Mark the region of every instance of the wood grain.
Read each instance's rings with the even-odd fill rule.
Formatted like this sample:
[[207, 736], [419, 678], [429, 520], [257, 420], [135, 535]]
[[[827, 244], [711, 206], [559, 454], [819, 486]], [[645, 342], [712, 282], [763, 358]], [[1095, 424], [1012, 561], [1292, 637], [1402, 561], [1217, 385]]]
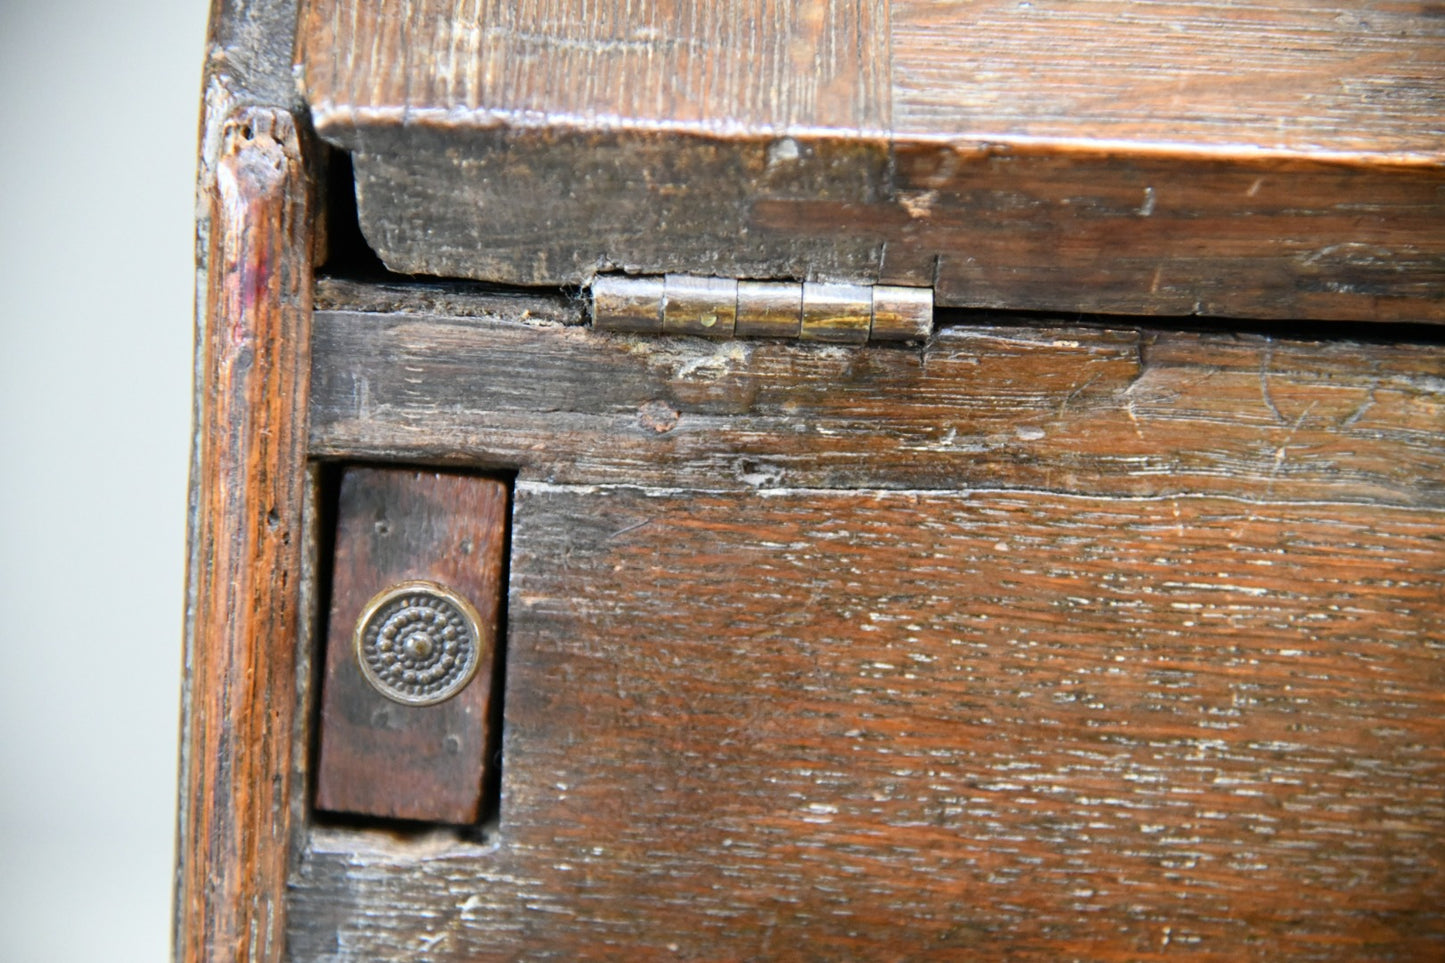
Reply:
[[1410, 960], [1437, 958], [1445, 947], [1445, 713], [1445, 544], [1441, 510], [1201, 496], [1177, 499], [996, 491], [711, 493], [689, 490], [559, 486], [522, 480], [517, 487], [501, 823], [483, 845], [452, 837], [313, 831], [292, 881], [292, 952], [295, 960], [580, 958], [585, 959], [1189, 959]]
[[1445, 147], [1445, 20], [1431, 3], [1366, 0], [1322, 3], [1293, 0], [1246, 4], [1192, 0], [1138, 3], [1121, 0], [1021, 4], [1015, 0], [895, 0], [890, 4], [895, 132], [927, 136], [942, 131], [966, 131], [977, 136], [1059, 141], [1090, 140], [1222, 149], [1416, 156], [1436, 163]]
[[1105, 495], [1168, 496], [1209, 493], [1249, 499], [1318, 500], [1439, 507], [1445, 504], [1445, 352], [1437, 345], [1286, 341], [1266, 337], [1062, 326], [962, 326], [943, 329], [922, 348], [867, 348], [616, 335], [508, 316], [509, 302], [473, 300], [469, 318], [318, 310], [315, 325], [311, 450], [316, 455], [520, 468], [530, 477], [571, 484], [603, 482], [744, 491], [766, 488], [1025, 488]]
[[178, 846], [177, 956], [186, 961], [280, 960], [283, 952], [285, 879], [290, 848], [297, 632], [306, 614], [299, 605], [302, 562], [307, 380], [312, 278], [308, 186], [293, 120], [285, 111], [248, 106], [225, 119], [217, 136], [221, 148], [205, 175], [205, 310], [198, 331], [198, 412], [182, 741], [181, 819]]
[[[490, 725], [498, 628], [504, 581], [508, 504], [507, 483], [494, 479], [395, 469], [351, 468], [343, 474], [336, 520], [336, 544], [319, 726], [315, 801], [319, 810], [392, 818], [464, 824], [479, 820], [484, 784], [495, 747]], [[375, 689], [360, 672], [352, 633], [365, 606], [374, 596], [398, 583], [419, 580], [437, 583], [465, 598], [480, 615], [479, 666], [465, 689], [437, 705], [413, 706], [392, 701]]]
[[[1445, 951], [1445, 647], [1444, 350], [1439, 345], [1293, 341], [1257, 336], [1038, 325], [946, 326], [920, 349], [623, 336], [517, 314], [515, 304], [475, 296], [461, 318], [410, 310], [316, 312], [311, 451], [517, 468], [500, 821], [484, 833], [386, 833], [315, 827], [292, 874], [290, 949], [296, 960], [429, 959], [986, 959], [1417, 960]], [[367, 307], [348, 287], [326, 286], [327, 305]]]
[[1136, 314], [1442, 322], [1445, 314], [1445, 21], [1429, 2], [1347, 4], [1087, 1], [1064, 5], [975, 0], [784, 4], [766, 2], [597, 4], [566, 0], [513, 4], [422, 0], [399, 9], [349, 0], [311, 0], [301, 21], [303, 84], [320, 134], [354, 151], [362, 230], [395, 271], [538, 285], [584, 284], [599, 271], [936, 285], [939, 305]]
[[375, 122], [451, 125], [463, 116], [467, 126], [577, 124], [599, 127], [674, 129], [694, 127], [724, 132], [836, 128], [849, 131], [886, 129], [892, 97], [886, 47], [875, 40], [887, 31], [887, 0], [731, 0], [650, 0], [621, 4], [566, 0], [431, 0], [399, 7], [334, 0], [317, 0], [305, 6], [300, 32], [309, 100], [321, 125], [349, 128]]

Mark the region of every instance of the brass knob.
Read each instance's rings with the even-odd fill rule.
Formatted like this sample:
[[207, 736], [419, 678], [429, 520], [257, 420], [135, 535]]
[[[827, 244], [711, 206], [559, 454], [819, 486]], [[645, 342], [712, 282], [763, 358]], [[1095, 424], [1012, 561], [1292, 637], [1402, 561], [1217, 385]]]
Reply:
[[383, 695], [399, 703], [417, 706], [433, 705], [452, 698], [470, 682], [482, 659], [480, 619], [474, 607], [458, 594], [437, 583], [426, 581], [407, 581], [393, 585], [374, 596], [364, 608], [355, 628], [354, 643], [359, 666], [368, 682]]

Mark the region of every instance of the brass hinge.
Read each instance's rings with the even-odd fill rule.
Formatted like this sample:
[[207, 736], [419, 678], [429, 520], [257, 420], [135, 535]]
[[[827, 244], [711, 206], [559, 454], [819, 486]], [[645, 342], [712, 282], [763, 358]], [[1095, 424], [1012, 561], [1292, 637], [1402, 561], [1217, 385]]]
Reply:
[[661, 277], [597, 276], [592, 283], [591, 316], [596, 329], [625, 332], [692, 335], [720, 338], [747, 337], [793, 338], [836, 343], [863, 343], [869, 341], [909, 341], [926, 339], [932, 330], [933, 293], [931, 288], [842, 283], [756, 281], [672, 274]]

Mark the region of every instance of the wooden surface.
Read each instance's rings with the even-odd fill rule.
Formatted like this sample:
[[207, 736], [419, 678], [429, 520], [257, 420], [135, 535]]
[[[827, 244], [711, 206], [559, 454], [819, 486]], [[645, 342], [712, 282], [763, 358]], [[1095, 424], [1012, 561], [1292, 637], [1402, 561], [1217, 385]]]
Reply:
[[308, 101], [323, 125], [344, 129], [370, 123], [559, 125], [769, 134], [816, 131], [1103, 141], [1164, 145], [1439, 158], [1445, 136], [1445, 57], [1437, 9], [1419, 2], [1308, 3], [1292, 0], [1246, 6], [1215, 1], [1138, 3], [1120, 0], [1021, 5], [1014, 0], [866, 0], [588, 3], [577, 0], [426, 0], [408, 5], [309, 0], [301, 29]]
[[1445, 484], [1445, 351], [1437, 344], [1346, 343], [1060, 325], [946, 327], [922, 348], [828, 346], [611, 335], [569, 325], [565, 301], [520, 305], [472, 291], [452, 317], [343, 284], [323, 283], [315, 323], [311, 453], [516, 467], [500, 820], [481, 834], [312, 827], [291, 877], [289, 949], [294, 959], [981, 959], [1422, 960], [1445, 954]]
[[501, 822], [486, 842], [315, 830], [293, 878], [291, 948], [295, 960], [580, 958], [584, 959], [1161, 959], [1424, 960], [1445, 952], [1445, 716], [1440, 712], [1445, 675], [1445, 553], [1440, 510], [1201, 497], [1170, 499], [998, 491], [723, 493], [518, 483]]
[[[321, 309], [315, 320], [311, 451], [315, 455], [522, 469], [528, 477], [566, 484], [612, 483], [742, 491], [764, 488], [1024, 488], [1107, 495], [1168, 496], [1193, 493], [1427, 506], [1445, 505], [1445, 395], [1445, 356], [1438, 346], [1283, 341], [1257, 336], [1058, 326], [977, 325], [945, 328], [923, 348], [855, 348], [608, 334], [514, 313], [514, 301], [477, 296], [467, 302], [468, 317]], [[321, 303], [361, 304], [348, 288], [325, 287]]]
[[285, 881], [290, 848], [297, 634], [307, 614], [300, 604], [308, 359], [312, 284], [308, 188], [293, 120], [285, 111], [251, 107], [212, 121], [219, 150], [202, 170], [207, 201], [204, 308], [198, 331], [198, 407], [187, 619], [187, 669], [183, 713], [176, 956], [185, 961], [280, 960], [283, 952]]
[[576, 117], [622, 126], [729, 126], [744, 130], [796, 127], [879, 130], [886, 126], [891, 100], [886, 50], [876, 42], [887, 30], [888, 0], [835, 0], [831, 3], [743, 0], [721, 3], [583, 3], [576, 0], [473, 1], [430, 0], [404, 8], [385, 4], [316, 3], [307, 8], [302, 29], [310, 101], [322, 116], [354, 111], [357, 118], [448, 122], [447, 111], [461, 107], [481, 124], [490, 119]]
[[1078, 139], [1232, 150], [1277, 150], [1305, 155], [1326, 152], [1409, 156], [1438, 163], [1445, 146], [1445, 34], [1438, 8], [1428, 3], [1379, 0], [1315, 3], [1291, 0], [1244, 4], [1208, 0], [1149, 2], [1106, 0], [1021, 4], [1015, 0], [895, 0], [890, 6], [894, 131], [922, 135], [962, 130], [993, 136], [1065, 141]]
[[1445, 320], [1445, 22], [1430, 3], [1279, 4], [1086, 2], [1025, 4], [987, 0], [774, 3], [769, 0], [620, 4], [546, 0], [517, 4], [426, 0], [404, 6], [309, 0], [300, 23], [303, 86], [318, 132], [353, 151], [363, 230], [393, 270], [545, 285], [584, 283], [599, 270], [936, 284], [940, 305], [1113, 313], [1379, 320]]
[[[483, 785], [496, 744], [491, 734], [491, 709], [498, 626], [504, 581], [508, 502], [507, 483], [495, 479], [403, 470], [353, 468], [345, 471], [340, 489], [324, 676], [319, 720], [316, 805], [319, 810], [381, 817], [462, 824], [476, 822], [480, 815]], [[480, 615], [479, 666], [468, 686], [443, 703], [425, 706], [403, 705], [378, 692], [361, 673], [352, 635], [363, 608], [374, 596], [397, 583], [417, 580], [436, 582], [465, 598]]]

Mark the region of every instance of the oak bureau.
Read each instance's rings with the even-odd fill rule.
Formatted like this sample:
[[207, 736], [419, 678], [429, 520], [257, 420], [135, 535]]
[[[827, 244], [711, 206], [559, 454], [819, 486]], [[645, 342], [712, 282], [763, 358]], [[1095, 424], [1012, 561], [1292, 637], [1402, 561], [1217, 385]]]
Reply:
[[177, 957], [200, 960], [1445, 960], [1445, 67], [1445, 15], [1425, 0], [714, 0], [218, 0], [213, 9], [201, 136], [196, 410], [176, 932]]

